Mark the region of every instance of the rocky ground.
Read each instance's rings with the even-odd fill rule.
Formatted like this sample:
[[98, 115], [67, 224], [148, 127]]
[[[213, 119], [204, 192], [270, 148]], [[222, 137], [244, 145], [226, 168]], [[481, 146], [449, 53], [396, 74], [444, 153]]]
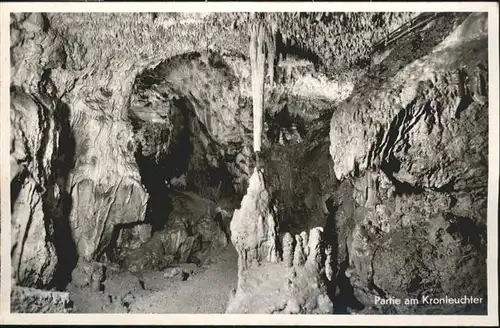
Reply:
[[160, 271], [145, 271], [133, 273], [115, 268], [109, 268], [107, 276], [100, 291], [95, 291], [88, 287], [68, 286], [69, 297], [74, 306], [73, 313], [225, 313], [232, 289], [236, 289], [237, 279], [237, 254], [232, 246], [228, 244], [227, 249], [212, 258], [208, 258], [205, 264], [199, 266], [192, 263], [170, 266]]

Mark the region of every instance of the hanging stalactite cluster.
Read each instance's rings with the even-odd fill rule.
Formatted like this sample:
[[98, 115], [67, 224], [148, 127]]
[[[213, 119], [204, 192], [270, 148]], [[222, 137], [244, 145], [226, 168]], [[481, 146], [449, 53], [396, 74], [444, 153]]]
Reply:
[[252, 78], [253, 117], [253, 121], [254, 151], [256, 155], [257, 163], [257, 167], [261, 167], [259, 155], [261, 150], [261, 139], [263, 127], [264, 88], [265, 83], [266, 63], [266, 55], [267, 57], [267, 73], [269, 77], [269, 85], [273, 86], [276, 51], [276, 41], [275, 34], [269, 26], [262, 22], [258, 22], [252, 26], [249, 47], [249, 55], [251, 64]]

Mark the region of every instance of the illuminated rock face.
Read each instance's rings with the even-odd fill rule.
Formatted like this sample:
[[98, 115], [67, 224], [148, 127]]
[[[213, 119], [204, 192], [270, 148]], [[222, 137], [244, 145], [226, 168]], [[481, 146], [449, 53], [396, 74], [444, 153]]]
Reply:
[[12, 205], [12, 259], [12, 279], [17, 284], [36, 286], [42, 286], [50, 284], [55, 273], [58, 262], [58, 258], [54, 241], [54, 232], [47, 229], [46, 222], [52, 220], [51, 213], [47, 209], [55, 209], [61, 193], [58, 185], [54, 183], [54, 174], [52, 164], [57, 156], [59, 141], [59, 128], [51, 115], [55, 109], [50, 107], [18, 89], [11, 92], [11, 121], [12, 129], [11, 140], [12, 148], [11, 159], [12, 193], [16, 200]]
[[[362, 93], [356, 93], [333, 113], [331, 122], [330, 149], [337, 179], [352, 179], [354, 210], [351, 218], [344, 218], [349, 262], [346, 272], [354, 289], [355, 296], [363, 303], [373, 305], [374, 296], [390, 295], [401, 298], [417, 297], [421, 293], [431, 293], [456, 297], [466, 294], [486, 296], [486, 280], [482, 278], [470, 283], [468, 276], [484, 277], [486, 261], [486, 209], [488, 170], [488, 110], [486, 81], [488, 61], [486, 16], [475, 14], [453, 24], [440, 18], [434, 23], [449, 33], [440, 35], [426, 32], [429, 39], [435, 38], [433, 50], [387, 75], [378, 76], [383, 82], [367, 81]], [[433, 311], [425, 307], [418, 308], [409, 306], [384, 310], [402, 312]], [[398, 60], [399, 45], [392, 46], [393, 52], [379, 65], [391, 65], [391, 60]], [[458, 305], [435, 311], [461, 311]]]
[[256, 169], [250, 179], [247, 193], [243, 198], [240, 209], [235, 210], [231, 224], [231, 239], [239, 255], [238, 268], [238, 288], [228, 304], [227, 313], [332, 313], [333, 309], [331, 301], [327, 293], [327, 279], [325, 273], [325, 247], [322, 235], [323, 228], [313, 228], [308, 236], [305, 231], [295, 237], [297, 242], [294, 249], [293, 238], [288, 232], [281, 243], [278, 238], [276, 212], [269, 197], [262, 173]]
[[276, 211], [273, 207], [269, 194], [266, 189], [263, 174], [259, 170], [255, 170], [249, 181], [249, 186], [245, 195], [242, 200], [240, 209], [235, 210], [231, 223], [231, 239], [239, 255], [239, 265], [244, 269], [252, 265], [254, 261], [258, 263], [264, 261], [273, 262], [277, 262], [279, 257], [277, 245], [278, 244]]

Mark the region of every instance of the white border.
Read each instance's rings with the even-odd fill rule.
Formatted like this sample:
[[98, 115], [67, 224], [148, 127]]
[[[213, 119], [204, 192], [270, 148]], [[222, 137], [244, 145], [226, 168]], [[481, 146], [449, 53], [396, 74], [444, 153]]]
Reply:
[[[184, 3], [180, 2], [168, 3], [149, 3], [134, 2], [112, 3], [81, 2], [75, 3], [0, 3], [1, 38], [0, 111], [0, 176], [2, 225], [1, 234], [1, 275], [0, 322], [14, 324], [71, 324], [82, 323], [95, 325], [100, 324], [183, 324], [187, 325], [238, 324], [256, 325], [260, 324], [291, 325], [349, 325], [372, 324], [388, 326], [399, 325], [419, 326], [424, 325], [485, 325], [498, 326], [498, 215], [499, 169], [499, 109], [498, 94], [493, 91], [499, 91], [498, 4], [493, 2], [386, 2], [320, 3], [316, 2], [288, 3], [265, 2], [251, 3], [246, 2]], [[412, 315], [374, 315], [370, 316], [356, 315], [278, 315], [172, 314], [10, 314], [9, 307], [10, 273], [10, 196], [10, 169], [9, 157], [10, 123], [9, 111], [10, 59], [9, 12], [232, 12], [245, 12], [324, 11], [350, 11], [367, 12], [371, 11], [452, 12], [488, 12], [489, 82], [490, 97], [489, 102], [489, 162], [488, 217], [487, 229], [488, 235], [488, 277], [489, 295], [487, 316], [472, 316], [452, 315], [448, 316]]]

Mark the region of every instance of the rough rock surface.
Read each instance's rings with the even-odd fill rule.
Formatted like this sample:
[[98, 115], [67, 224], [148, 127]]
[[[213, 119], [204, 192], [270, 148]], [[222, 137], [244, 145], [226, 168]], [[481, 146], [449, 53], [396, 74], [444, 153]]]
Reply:
[[[340, 223], [346, 242], [348, 266], [345, 272], [353, 287], [355, 297], [363, 304], [383, 312], [416, 313], [476, 311], [458, 306], [382, 307], [374, 305], [374, 296], [405, 298], [426, 295], [434, 297], [471, 295], [486, 298], [486, 277], [486, 207], [488, 135], [487, 70], [487, 16], [474, 13], [465, 19], [463, 15], [437, 17], [435, 22], [444, 30], [439, 36], [428, 27], [418, 31], [430, 45], [419, 45], [429, 52], [394, 71], [393, 62], [404, 60], [404, 54], [397, 50], [405, 44], [414, 44], [418, 36], [413, 35], [399, 40], [392, 53], [378, 65], [378, 70], [386, 64], [389, 69], [364, 85], [362, 92], [356, 93], [334, 112], [331, 122], [331, 152], [336, 176], [346, 182], [352, 180], [352, 195], [355, 205], [349, 216], [343, 216]], [[485, 302], [478, 309], [485, 309]]]
[[[127, 147], [127, 122], [111, 116], [118, 106], [110, 98], [110, 92], [101, 87], [99, 93], [94, 92], [101, 83], [94, 81], [79, 79], [97, 67], [89, 64], [87, 73], [83, 72], [78, 51], [87, 51], [81, 42], [70, 40], [51, 26], [50, 19], [44, 14], [33, 13], [11, 17], [11, 31], [15, 31], [19, 41], [11, 44], [12, 66], [12, 85], [20, 89], [28, 98], [37, 99], [37, 106], [27, 103], [32, 120], [29, 125], [19, 126], [13, 122], [13, 130], [19, 129], [19, 137], [11, 151], [13, 161], [25, 161], [29, 172], [26, 184], [33, 178], [38, 190], [33, 198], [26, 187], [13, 195], [13, 216], [19, 225], [37, 230], [36, 234], [14, 229], [13, 247], [22, 258], [14, 261], [13, 273], [18, 276], [17, 283], [27, 286], [49, 286], [56, 273], [55, 266], [58, 252], [61, 258], [61, 275], [67, 275], [78, 255], [90, 260], [100, 256], [110, 241], [114, 225], [118, 223], [139, 221], [144, 215], [147, 197], [142, 186], [131, 149]], [[30, 155], [24, 158], [16, 157], [23, 152], [22, 138], [31, 138], [34, 143], [25, 151]], [[38, 126], [41, 131], [33, 138], [26, 133], [35, 133]], [[66, 278], [57, 275], [57, 283], [63, 283]], [[25, 269], [33, 278], [23, 278]], [[17, 173], [18, 165], [13, 165], [13, 176]], [[12, 110], [12, 116], [17, 116], [20, 110]], [[36, 259], [30, 260], [33, 252], [38, 253]], [[20, 182], [13, 180], [16, 187]]]
[[263, 173], [256, 168], [250, 179], [246, 195], [242, 199], [240, 209], [235, 210], [230, 226], [231, 232], [231, 240], [239, 255], [239, 269], [245, 269], [253, 264], [254, 262], [259, 263], [263, 261], [272, 262], [277, 262], [279, 258], [278, 250], [279, 244], [277, 232], [277, 214], [266, 188]]
[[[328, 294], [327, 279], [325, 272], [325, 264], [326, 258], [324, 241], [322, 235], [322, 228], [315, 228], [311, 230], [308, 238], [309, 242], [303, 243], [304, 238], [299, 235], [294, 236], [298, 242], [294, 250], [287, 249], [283, 251], [283, 261], [274, 262], [264, 261], [257, 265], [245, 268], [239, 267], [238, 282], [238, 287], [230, 297], [226, 313], [285, 314], [328, 314], [333, 313], [333, 305]], [[297, 252], [301, 253], [301, 261], [295, 261]], [[294, 258], [293, 265], [290, 265], [290, 258]], [[304, 231], [302, 235], [308, 235]]]
[[[286, 142], [282, 145], [276, 144], [263, 152], [264, 172], [268, 191], [275, 202], [280, 215], [279, 226], [280, 233], [289, 232], [293, 234], [298, 234], [303, 231], [307, 231], [318, 226], [325, 226], [327, 216], [329, 212], [324, 203], [338, 187], [329, 151], [329, 128], [325, 121], [326, 116], [318, 119], [307, 125], [303, 125], [299, 130], [301, 137], [299, 142], [291, 140]], [[280, 131], [286, 130], [292, 120], [281, 111], [278, 115], [288, 119], [276, 118], [276, 122], [287, 122], [281, 124]], [[295, 122], [300, 123], [300, 119]]]
[[144, 223], [140, 223], [130, 228], [124, 228], [120, 230], [118, 237], [116, 241], [116, 247], [124, 247], [132, 249], [138, 248], [151, 239], [152, 235], [152, 225]]
[[[85, 289], [102, 289], [102, 263], [117, 262], [130, 271], [157, 270], [183, 262], [202, 262], [207, 252], [222, 249], [232, 239], [240, 257], [239, 285], [227, 312], [320, 313], [355, 310], [405, 313], [440, 309], [371, 308], [374, 296], [454, 295], [460, 291], [479, 296], [486, 294], [485, 276], [488, 93], [487, 16], [464, 13], [162, 13], [106, 14], [88, 13], [19, 13], [11, 16], [11, 129], [12, 269], [14, 285], [63, 289], [73, 274], [74, 286]], [[271, 27], [275, 58], [265, 82], [262, 152], [264, 172], [253, 172], [250, 65], [247, 56], [250, 25], [260, 19]], [[232, 206], [216, 209], [227, 196], [234, 195], [237, 201], [249, 189], [234, 217], [230, 232], [227, 228]], [[134, 299], [128, 291], [114, 303], [124, 312], [133, 310]]]
[[102, 284], [105, 279], [106, 267], [102, 263], [94, 262], [85, 262], [84, 260], [80, 260], [75, 268], [72, 272], [72, 284], [79, 287], [85, 287], [90, 286], [91, 290], [98, 291], [102, 290]]
[[209, 314], [225, 312], [228, 299], [228, 290], [237, 286], [237, 254], [233, 247], [229, 246], [222, 251], [212, 253], [214, 264], [198, 266], [192, 263], [180, 264], [165, 269], [161, 271], [146, 271], [133, 273], [109, 265], [103, 291], [95, 292], [88, 287], [82, 288], [69, 284], [70, 299], [74, 302], [73, 313], [168, 313], [177, 314], [182, 313], [191, 314], [205, 313]]
[[48, 291], [24, 287], [14, 286], [11, 290], [11, 296], [10, 309], [12, 313], [68, 313], [72, 311], [72, 303], [69, 298], [69, 294], [66, 292], [62, 292]]
[[16, 88], [11, 93], [11, 123], [12, 127], [11, 146], [12, 208], [12, 253], [12, 278], [17, 284], [36, 287], [50, 284], [55, 273], [58, 262], [58, 258], [54, 242], [54, 223], [48, 211], [51, 199], [57, 200], [60, 196], [60, 190], [53, 180], [52, 164], [57, 155], [58, 139], [59, 132], [54, 117], [54, 107], [45, 99], [29, 95]]
[[121, 243], [118, 257], [122, 267], [134, 272], [149, 270], [161, 270], [169, 265], [188, 262], [200, 264], [204, 261], [209, 252], [224, 249], [229, 243], [229, 228], [230, 212], [225, 211], [224, 206], [207, 199], [202, 198], [191, 192], [176, 192], [172, 197], [172, 211], [163, 219], [167, 222], [165, 229], [153, 233], [151, 238], [138, 247]]
[[331, 313], [333, 309], [331, 301], [327, 293], [325, 270], [325, 249], [322, 234], [322, 228], [312, 229], [309, 236], [304, 232], [295, 236], [296, 244], [293, 248], [293, 236], [289, 233], [285, 234], [282, 244], [277, 233], [277, 213], [266, 187], [263, 174], [260, 170], [256, 169], [250, 179], [247, 194], [243, 197], [240, 209], [235, 210], [231, 223], [231, 239], [238, 253], [238, 287], [230, 299], [226, 313]]
[[[21, 89], [28, 97], [47, 98], [45, 106], [53, 113], [55, 106], [63, 113], [56, 118], [54, 125], [61, 124], [61, 169], [58, 173], [60, 196], [54, 195], [53, 204], [63, 197], [67, 207], [61, 209], [60, 231], [55, 238], [56, 250], [72, 248], [70, 257], [80, 256], [91, 262], [105, 256], [110, 245], [116, 244], [115, 231], [124, 225], [134, 225], [145, 220], [149, 196], [139, 171], [141, 163], [134, 157], [145, 138], [143, 133], [135, 134], [127, 114], [131, 112], [156, 124], [176, 123], [176, 109], [141, 110], [133, 90], [138, 76], [147, 71], [188, 54], [204, 54], [197, 62], [198, 69], [173, 68], [165, 80], [170, 80], [177, 96], [190, 98], [197, 116], [212, 137], [226, 145], [235, 136], [234, 131], [248, 125], [250, 114], [241, 108], [250, 108], [248, 100], [250, 93], [248, 61], [240, 55], [247, 52], [247, 27], [257, 17], [247, 13], [222, 14], [172, 13], [140, 14], [20, 13], [11, 15], [11, 85]], [[277, 42], [283, 63], [277, 70], [274, 80], [280, 80], [274, 96], [267, 95], [265, 99], [279, 99], [290, 87], [298, 95], [312, 85], [324, 85], [326, 79], [312, 76], [302, 79], [300, 75], [312, 66], [326, 67], [335, 60], [329, 50], [318, 55], [310, 50], [338, 38], [327, 37], [324, 33], [332, 24], [361, 40], [367, 35], [371, 42], [380, 41], [386, 28], [382, 23], [387, 23], [394, 29], [415, 14], [367, 14], [360, 19], [350, 14], [320, 14], [316, 17], [290, 14], [266, 14], [264, 19], [274, 23], [276, 31], [281, 31]], [[19, 261], [25, 263], [31, 272], [44, 278], [31, 278], [21, 283], [31, 285], [38, 279], [40, 285], [48, 285], [55, 265], [52, 245], [41, 242], [52, 233], [38, 228], [39, 235], [14, 233], [15, 255], [22, 249], [40, 250], [37, 261], [28, 259], [32, 255], [25, 253]], [[234, 175], [241, 192], [245, 191], [251, 159], [244, 142], [226, 162], [238, 162], [228, 168]], [[14, 217], [32, 211], [38, 219], [18, 218], [15, 222], [32, 222], [30, 230], [41, 225], [41, 212], [34, 196], [23, 196], [27, 192], [26, 186], [17, 203], [21, 203], [23, 197], [33, 200], [32, 205], [16, 205], [13, 210]], [[353, 42], [354, 38], [345, 38], [335, 56], [344, 56], [342, 49], [353, 49], [345, 58], [355, 61], [367, 53], [369, 42]], [[57, 137], [51, 133], [49, 139], [34, 144], [31, 153], [45, 153], [46, 179], [55, 165], [48, 162], [51, 151], [57, 151]], [[307, 99], [321, 99], [315, 94], [300, 98], [287, 96], [296, 106], [290, 106], [306, 115], [317, 116], [313, 111], [307, 111]], [[223, 83], [209, 83], [208, 95], [201, 94], [207, 81], [227, 73]], [[299, 36], [312, 19], [316, 22], [314, 31], [307, 39]], [[24, 126], [14, 126], [28, 134], [39, 126], [35, 120]], [[170, 143], [163, 140], [162, 145], [141, 149], [147, 153], [168, 148]], [[176, 131], [164, 131], [162, 137], [175, 140], [178, 136]], [[51, 120], [44, 119], [43, 131], [52, 132]], [[24, 147], [14, 142], [13, 162], [17, 161], [16, 154]], [[229, 70], [214, 70], [222, 59]], [[242, 111], [241, 121], [234, 121], [233, 111]], [[356, 21], [356, 28], [348, 29], [344, 23]], [[70, 271], [77, 261], [73, 261], [64, 271]], [[42, 188], [48, 187], [37, 176]], [[17, 263], [14, 271], [24, 270]], [[191, 172], [204, 171], [205, 166]], [[51, 261], [51, 265], [41, 265], [45, 261]], [[296, 63], [306, 62], [309, 68]], [[15, 164], [12, 177], [17, 176]], [[372, 20], [381, 23], [374, 27]], [[341, 59], [335, 64], [340, 68]], [[30, 246], [24, 247], [24, 239]], [[291, 54], [298, 53], [298, 59]]]

